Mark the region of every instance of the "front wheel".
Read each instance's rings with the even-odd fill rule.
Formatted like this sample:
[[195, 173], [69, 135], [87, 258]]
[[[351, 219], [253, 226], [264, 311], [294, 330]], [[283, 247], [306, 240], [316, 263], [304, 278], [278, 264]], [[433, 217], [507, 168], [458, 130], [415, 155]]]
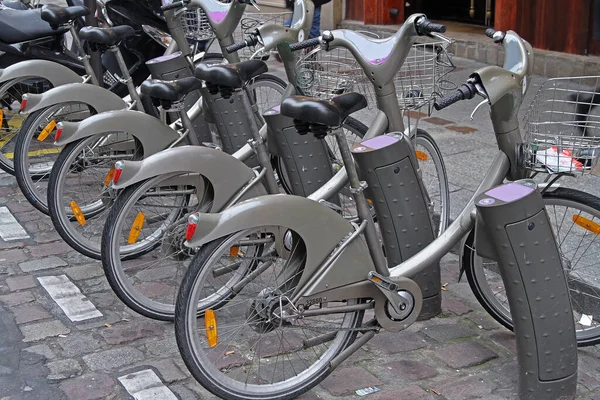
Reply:
[[[207, 389], [221, 399], [292, 399], [313, 388], [332, 371], [330, 361], [353, 342], [362, 325], [363, 311], [335, 310], [336, 306], [352, 306], [362, 302], [357, 299], [319, 304], [303, 309], [302, 314], [314, 308], [320, 311], [319, 315], [303, 316], [290, 299], [296, 288], [306, 260], [306, 248], [298, 234], [283, 227], [264, 226], [242, 231], [217, 239], [202, 247], [193, 259], [183, 280], [177, 301], [175, 327], [177, 343], [183, 359], [193, 376]], [[261, 243], [262, 249], [246, 253], [249, 243]]]
[[[600, 199], [594, 196], [574, 189], [560, 188], [542, 194], [548, 216], [551, 223], [560, 252], [568, 286], [575, 322], [578, 346], [588, 346], [600, 343], [600, 265], [597, 260], [600, 249], [599, 231], [600, 223]], [[462, 262], [470, 286], [478, 300], [494, 319], [507, 328], [513, 330], [513, 323], [504, 286], [497, 263], [477, 255], [474, 246], [474, 235], [472, 231], [464, 244]]]

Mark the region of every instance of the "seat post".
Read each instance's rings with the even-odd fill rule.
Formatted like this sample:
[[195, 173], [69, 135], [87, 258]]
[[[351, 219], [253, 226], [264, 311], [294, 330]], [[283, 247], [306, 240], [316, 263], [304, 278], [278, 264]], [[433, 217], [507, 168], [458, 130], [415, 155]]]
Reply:
[[145, 111], [141, 102], [140, 97], [135, 87], [127, 66], [123, 58], [118, 45], [115, 45], [108, 48], [109, 51], [113, 52], [116, 58], [122, 75], [122, 83], [126, 83], [131, 98], [135, 103], [137, 110], [143, 112]]
[[73, 39], [73, 40], [81, 55], [80, 58], [84, 66], [86, 72], [94, 85], [100, 86], [99, 77], [97, 77], [90, 60], [91, 58], [89, 54], [85, 50], [77, 32], [74, 21], [69, 22], [69, 30]]

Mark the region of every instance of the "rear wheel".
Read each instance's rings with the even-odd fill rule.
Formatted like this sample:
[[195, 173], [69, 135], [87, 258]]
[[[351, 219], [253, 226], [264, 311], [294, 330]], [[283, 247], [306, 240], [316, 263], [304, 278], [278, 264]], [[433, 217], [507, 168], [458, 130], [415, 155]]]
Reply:
[[[185, 363], [192, 374], [203, 386], [220, 398], [233, 399], [292, 399], [311, 389], [328, 376], [332, 369], [330, 363], [338, 354], [353, 342], [362, 324], [363, 311], [336, 311], [337, 306], [356, 306], [361, 300], [355, 299], [311, 306], [303, 311], [308, 312], [314, 308], [323, 312], [317, 316], [301, 315], [290, 299], [296, 287], [306, 259], [306, 248], [297, 234], [283, 227], [257, 227], [217, 239], [202, 247], [193, 259], [182, 283], [177, 303], [175, 327], [178, 346]], [[247, 243], [256, 243], [260, 238], [262, 250], [248, 253], [242, 250]], [[214, 340], [210, 335], [213, 329], [219, 334]], [[231, 271], [224, 276], [221, 271]]]
[[[598, 261], [600, 246], [599, 228], [600, 224], [600, 199], [592, 195], [572, 189], [560, 188], [553, 191], [544, 193], [543, 198], [548, 216], [555, 235], [561, 256], [569, 290], [575, 323], [578, 346], [588, 346], [600, 343], [600, 265]], [[485, 259], [477, 255], [474, 248], [472, 231], [464, 245], [462, 262], [471, 288], [479, 301], [495, 320], [513, 331], [513, 323], [504, 286], [497, 263], [492, 260]]]

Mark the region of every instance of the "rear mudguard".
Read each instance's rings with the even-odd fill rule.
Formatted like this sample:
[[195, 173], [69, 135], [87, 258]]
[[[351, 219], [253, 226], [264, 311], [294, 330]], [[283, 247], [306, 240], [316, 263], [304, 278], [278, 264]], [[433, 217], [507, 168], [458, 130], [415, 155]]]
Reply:
[[0, 70], [0, 83], [6, 82], [13, 79], [27, 77], [39, 77], [47, 80], [55, 87], [70, 83], [82, 83], [82, 78], [70, 69], [58, 63], [45, 60], [26, 60], [10, 66], [4, 69]]
[[22, 98], [27, 99], [26, 107], [22, 110], [26, 113], [31, 113], [50, 106], [67, 103], [80, 103], [89, 105], [98, 113], [107, 111], [118, 110], [127, 108], [127, 104], [118, 96], [109, 90], [93, 85], [81, 83], [70, 83], [49, 90], [41, 94], [24, 94]]
[[[278, 194], [258, 197], [244, 201], [219, 213], [211, 214], [200, 214], [200, 221], [193, 236], [185, 245], [194, 248], [239, 231], [253, 228], [274, 226], [288, 228], [300, 236], [306, 246], [306, 257], [304, 269], [297, 287], [302, 287], [314, 275], [321, 264], [344, 239], [355, 231], [354, 226], [334, 211], [314, 201], [298, 196]], [[368, 250], [361, 236], [352, 241], [326, 271], [320, 273], [318, 279], [302, 293], [303, 297], [307, 297], [346, 285], [366, 281], [369, 272], [375, 269]]]
[[116, 111], [109, 111], [91, 116], [80, 122], [62, 122], [57, 125], [63, 129], [59, 140], [54, 143], [58, 146], [62, 146], [75, 141], [97, 135], [117, 132], [118, 133], [127, 132], [137, 139], [141, 143], [145, 157], [156, 153], [167, 148], [180, 137], [178, 133], [164, 123], [152, 116], [138, 111], [130, 110], [118, 110]]
[[[183, 146], [165, 150], [157, 153], [140, 161], [124, 161], [124, 166], [117, 184], [113, 184], [114, 189], [121, 189], [141, 181], [161, 175], [167, 175], [189, 173], [202, 175], [212, 185], [214, 196], [211, 212], [216, 212], [224, 208], [231, 199], [255, 177], [253, 170], [237, 159], [219, 150], [200, 146]], [[267, 194], [263, 186], [259, 181], [242, 198], [250, 198]]]

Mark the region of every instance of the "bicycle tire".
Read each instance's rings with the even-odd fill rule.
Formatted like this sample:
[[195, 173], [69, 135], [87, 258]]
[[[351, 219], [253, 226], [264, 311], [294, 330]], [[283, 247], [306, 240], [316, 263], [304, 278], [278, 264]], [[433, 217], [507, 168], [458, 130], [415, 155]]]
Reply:
[[[503, 286], [502, 281], [497, 281], [492, 263], [488, 269], [488, 274], [498, 292], [491, 288], [483, 265], [484, 261], [477, 255], [473, 244], [474, 234], [472, 230], [467, 238], [463, 247], [462, 264], [470, 286], [477, 299], [484, 309], [499, 323], [508, 329], [513, 330], [513, 325], [508, 305], [504, 306], [500, 298]], [[574, 189], [564, 188], [560, 188], [543, 193], [543, 199], [547, 206], [548, 215], [552, 224], [558, 222], [558, 218], [553, 218], [553, 214], [557, 217], [556, 206], [563, 206], [580, 211], [576, 215], [586, 214], [600, 219], [600, 198]], [[567, 281], [569, 285], [574, 312], [585, 314], [580, 308], [580, 302], [576, 300], [576, 296], [581, 296], [581, 286], [589, 290], [595, 289], [588, 283], [579, 281], [574, 279], [573, 270], [577, 267], [566, 263], [564, 257], [571, 252], [563, 248], [567, 237], [562, 238], [553, 225], [554, 232], [557, 237], [560, 251], [563, 256], [563, 266], [570, 265], [566, 270]], [[577, 329], [577, 342], [579, 347], [591, 346], [600, 343], [600, 325], [590, 329]], [[561, 226], [567, 216], [566, 212], [561, 220]], [[554, 213], [549, 210], [550, 205], [554, 207]], [[572, 227], [568, 230], [569, 235], [573, 234]], [[573, 255], [578, 254], [577, 249]], [[600, 293], [599, 287], [596, 293]]]

